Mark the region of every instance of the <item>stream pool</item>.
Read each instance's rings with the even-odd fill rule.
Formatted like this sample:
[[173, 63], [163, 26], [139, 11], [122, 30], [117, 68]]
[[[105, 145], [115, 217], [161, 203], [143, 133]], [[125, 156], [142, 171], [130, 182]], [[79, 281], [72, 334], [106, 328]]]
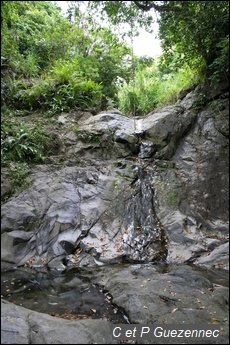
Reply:
[[71, 269], [70, 271], [62, 273], [57, 271], [47, 271], [43, 269], [23, 267], [19, 268], [7, 266], [1, 268], [1, 297], [8, 301], [29, 309], [55, 316], [63, 317], [69, 319], [105, 319], [115, 323], [128, 323], [128, 319], [125, 315], [123, 311], [112, 303], [112, 297], [103, 288], [96, 285], [92, 281], [82, 269]]

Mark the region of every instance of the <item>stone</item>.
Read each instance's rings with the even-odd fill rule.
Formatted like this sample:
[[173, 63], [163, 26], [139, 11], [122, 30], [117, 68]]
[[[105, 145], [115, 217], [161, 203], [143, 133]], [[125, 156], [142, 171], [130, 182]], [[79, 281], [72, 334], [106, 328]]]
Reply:
[[[167, 239], [168, 260], [181, 262], [194, 259], [202, 248], [201, 257], [207, 255], [207, 249], [204, 245], [208, 234], [226, 237], [228, 233], [228, 191], [226, 181], [228, 177], [228, 144], [226, 138], [215, 125], [219, 121], [219, 117], [214, 117], [210, 107], [206, 110], [194, 111], [193, 104], [196, 100], [196, 91], [192, 91], [174, 105], [163, 107], [150, 112], [146, 117], [135, 119], [116, 110], [105, 111], [94, 116], [85, 116], [81, 113], [60, 115], [57, 121], [61, 122], [63, 134], [58, 135], [63, 141], [60, 146], [65, 146], [67, 166], [54, 164], [38, 165], [29, 173], [33, 182], [30, 188], [16, 195], [2, 206], [2, 260], [22, 265], [26, 263], [30, 256], [47, 257], [48, 265], [62, 267], [64, 258], [79, 248], [84, 248], [78, 260], [93, 253], [106, 258], [106, 262], [120, 260], [121, 256], [126, 259], [156, 257], [152, 253], [159, 251], [161, 244], [149, 244], [154, 237], [150, 232], [150, 228], [158, 233], [164, 233], [163, 237]], [[78, 126], [78, 134], [69, 141], [71, 132], [66, 132], [69, 122]], [[131, 235], [129, 243], [124, 243], [123, 236], [128, 231]], [[122, 158], [125, 169], [117, 169], [116, 164]], [[146, 241], [147, 253], [140, 255], [140, 246], [144, 246]], [[194, 220], [193, 224], [184, 224], [184, 219], [190, 217]], [[151, 197], [156, 194], [157, 198], [152, 206]], [[152, 209], [153, 215], [148, 215], [147, 207]], [[225, 102], [225, 98], [220, 96], [219, 102]], [[20, 241], [20, 254], [16, 252]], [[89, 257], [86, 262], [95, 264]], [[153, 220], [156, 215], [158, 219], [155, 225]], [[135, 126], [140, 134], [134, 133]], [[225, 115], [226, 103], [222, 110]], [[74, 163], [74, 155], [79, 157]], [[53, 131], [57, 133], [53, 123]], [[138, 231], [143, 231], [140, 237]], [[99, 135], [99, 142], [95, 139]], [[208, 264], [209, 260], [203, 260]]]
[[12, 304], [2, 300], [1, 309], [1, 344], [11, 344], [15, 343], [20, 344], [91, 344], [95, 343], [106, 344], [110, 344], [117, 343], [112, 338], [112, 325], [104, 320], [85, 320], [71, 321], [58, 318], [26, 309]]
[[[25, 266], [34, 268], [39, 264], [48, 269], [64, 271], [73, 268], [89, 271], [93, 269], [94, 282], [99, 284], [110, 293], [115, 304], [124, 309], [132, 323], [219, 323], [222, 328], [222, 338], [216, 341], [227, 345], [228, 325], [227, 319], [228, 292], [226, 272], [229, 268], [229, 182], [229, 150], [227, 130], [226, 94], [216, 93], [215, 100], [207, 96], [205, 108], [195, 106], [200, 92], [205, 92], [201, 86], [172, 105], [157, 109], [143, 117], [135, 119], [117, 111], [106, 111], [93, 116], [89, 113], [63, 114], [52, 130], [59, 138], [59, 145], [46, 164], [33, 166], [29, 173], [31, 184], [29, 188], [11, 195], [2, 205], [2, 261], [15, 267]], [[64, 320], [56, 320], [4, 304], [6, 309], [3, 329], [4, 343], [15, 342], [17, 333], [17, 343], [75, 343], [79, 342], [112, 343], [110, 325], [105, 321], [84, 320], [74, 323]], [[213, 112], [214, 102], [218, 101], [220, 112]], [[86, 335], [83, 330], [92, 322], [92, 334], [89, 328]], [[76, 326], [79, 331], [79, 337], [76, 341]], [[7, 319], [8, 315], [14, 315], [13, 321]], [[162, 272], [155, 271], [162, 266]], [[72, 133], [71, 125], [76, 127]]]

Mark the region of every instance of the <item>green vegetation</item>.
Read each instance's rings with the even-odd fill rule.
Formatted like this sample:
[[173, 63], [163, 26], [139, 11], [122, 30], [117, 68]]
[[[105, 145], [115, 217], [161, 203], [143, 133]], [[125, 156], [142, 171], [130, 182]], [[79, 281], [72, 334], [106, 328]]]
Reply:
[[[116, 1], [87, 1], [87, 11], [83, 12], [81, 2], [69, 2], [68, 19], [62, 15], [58, 6], [49, 1], [2, 1], [2, 103], [12, 109], [33, 111], [38, 110], [50, 117], [59, 112], [71, 110], [75, 108], [104, 110], [109, 107], [120, 107], [123, 112], [134, 112], [138, 115], [144, 115], [157, 107], [174, 101], [179, 92], [208, 78], [211, 83], [215, 84], [228, 77], [229, 40], [228, 29], [228, 1], [165, 1], [161, 3], [154, 1]], [[127, 23], [131, 26], [127, 33], [130, 37], [138, 33], [138, 24], [150, 31], [154, 20], [152, 10], [157, 11], [160, 15], [157, 20], [159, 24], [159, 34], [164, 52], [157, 60], [133, 57], [130, 48], [126, 45], [122, 35], [115, 34], [114, 27], [103, 27], [97, 18], [106, 19], [113, 25]]]
[[[179, 92], [202, 82], [207, 82], [214, 86], [228, 79], [229, 43], [228, 25], [229, 21], [229, 3], [225, 1], [107, 1], [85, 1], [86, 10], [82, 11], [82, 1], [69, 1], [68, 17], [64, 16], [55, 2], [47, 1], [1, 1], [1, 31], [2, 35], [1, 66], [2, 128], [1, 135], [2, 147], [1, 151], [2, 165], [10, 169], [10, 163], [14, 163], [13, 171], [19, 170], [19, 180], [26, 175], [25, 165], [20, 173], [21, 164], [42, 163], [44, 154], [44, 147], [51, 147], [53, 139], [44, 130], [42, 126], [30, 125], [21, 118], [35, 112], [39, 118], [50, 118], [61, 112], [68, 112], [77, 109], [83, 109], [99, 111], [111, 108], [118, 108], [123, 112], [143, 116], [157, 107], [175, 101]], [[157, 59], [133, 56], [132, 51], [124, 39], [125, 35], [132, 37], [136, 35], [140, 26], [151, 32], [156, 10], [158, 14], [159, 33], [164, 53]], [[122, 31], [120, 27], [124, 23], [129, 24], [129, 28]], [[204, 100], [200, 99], [194, 106], [201, 107]], [[98, 140], [98, 138], [81, 138], [90, 141]], [[99, 19], [107, 20], [106, 27]]]
[[174, 101], [181, 90], [189, 88], [201, 82], [208, 82], [213, 87], [218, 87], [218, 84], [229, 79], [229, 3], [225, 1], [165, 1], [161, 2], [155, 1], [90, 1], [90, 6], [105, 15], [116, 25], [129, 22], [130, 28], [128, 35], [136, 35], [138, 24], [152, 33], [152, 24], [155, 16], [154, 12], [158, 12], [159, 36], [164, 53], [151, 65], [139, 67], [136, 59], [135, 75], [129, 83], [125, 83], [119, 92], [119, 105], [123, 111], [143, 115], [157, 107]]
[[45, 147], [47, 151], [47, 149], [55, 139], [50, 136], [50, 134], [46, 133], [43, 129], [41, 125], [29, 125], [17, 119], [12, 113], [8, 113], [8, 118], [4, 114], [2, 118], [1, 139], [1, 160], [2, 166], [8, 166], [10, 162], [28, 162], [41, 163], [44, 155]]
[[2, 102], [9, 108], [33, 111], [37, 109], [50, 116], [62, 111], [68, 111], [75, 108], [86, 109], [95, 108], [99, 110], [105, 106], [109, 100], [117, 102], [117, 95], [116, 82], [117, 78], [128, 78], [130, 68], [125, 62], [130, 51], [123, 41], [116, 36], [110, 29], [102, 28], [89, 20], [83, 14], [75, 11], [73, 23], [63, 16], [57, 6], [48, 1], [16, 1], [12, 2], [2, 1], [2, 74], [3, 78], [2, 91]]
[[212, 81], [218, 81], [219, 78], [228, 78], [229, 38], [229, 1], [161, 1], [118, 1], [114, 2], [108, 1], [90, 1], [89, 6], [98, 10], [105, 15], [105, 13], [116, 26], [122, 23], [129, 23], [134, 33], [137, 31], [138, 24], [152, 33], [153, 29], [151, 25], [156, 17], [155, 13], [159, 14], [156, 19], [159, 24], [159, 36], [163, 50], [161, 58], [161, 69], [165, 69], [168, 72], [184, 66], [184, 63], [202, 73]]
[[183, 90], [194, 86], [201, 82], [203, 78], [199, 75], [196, 75], [195, 71], [188, 66], [179, 69], [169, 73], [164, 73], [160, 71], [160, 65], [159, 58], [153, 62], [151, 66], [137, 68], [133, 81], [129, 83], [125, 83], [120, 87], [118, 95], [119, 101], [119, 107], [123, 113], [134, 113], [137, 115], [141, 116], [145, 115], [154, 109], [160, 106], [175, 102], [179, 93]]
[[13, 162], [11, 162], [8, 168], [7, 179], [8, 177], [12, 184], [11, 186], [13, 190], [22, 190], [28, 188], [30, 184], [30, 182], [28, 178], [29, 167], [27, 163]]
[[178, 195], [174, 192], [169, 192], [168, 197], [168, 203], [173, 206], [178, 206], [180, 201], [179, 202], [179, 198]]

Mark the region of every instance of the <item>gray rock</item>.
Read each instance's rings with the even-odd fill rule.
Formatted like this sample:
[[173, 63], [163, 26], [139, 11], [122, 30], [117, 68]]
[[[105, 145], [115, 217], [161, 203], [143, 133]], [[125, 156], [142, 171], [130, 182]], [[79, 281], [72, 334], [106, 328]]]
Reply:
[[[228, 223], [229, 208], [228, 189], [228, 150], [226, 97], [219, 95], [219, 112], [214, 112], [213, 100], [208, 96], [205, 109], [197, 108], [197, 93], [203, 90], [196, 90], [189, 93], [175, 104], [158, 109], [141, 118], [133, 118], [112, 110], [93, 116], [89, 113], [63, 114], [52, 130], [58, 136], [60, 143], [47, 164], [34, 166], [30, 171], [31, 187], [11, 196], [2, 206], [2, 260], [14, 266], [33, 266], [39, 265], [63, 271], [70, 267], [93, 268], [95, 282], [103, 286], [111, 295], [114, 302], [125, 310], [132, 323], [218, 323], [222, 327], [222, 338], [215, 343], [228, 343], [228, 324], [227, 320], [228, 292], [225, 271], [229, 268], [228, 239], [229, 230]], [[67, 321], [36, 313], [3, 302], [3, 343], [112, 343], [110, 324], [104, 320]], [[170, 271], [156, 271], [165, 262], [170, 265], [175, 264]]]
[[[58, 121], [62, 123], [63, 129], [62, 136], [67, 166], [47, 164], [42, 166], [37, 166], [29, 173], [33, 183], [30, 188], [14, 196], [2, 206], [2, 260], [19, 265], [25, 264], [31, 256], [36, 258], [35, 262], [44, 261], [52, 268], [57, 267], [61, 269], [68, 256], [74, 254], [75, 250], [82, 249], [82, 253], [78, 256], [78, 264], [83, 266], [126, 260], [154, 260], [161, 255], [163, 259], [168, 251], [167, 260], [173, 262], [198, 261], [203, 264], [213, 266], [217, 257], [213, 255], [206, 259], [209, 250], [206, 244], [206, 239], [213, 236], [227, 240], [228, 230], [228, 139], [220, 132], [219, 116], [226, 115], [225, 97], [218, 102], [224, 102], [222, 115], [213, 115], [211, 104], [206, 110], [197, 111], [194, 107], [196, 100], [196, 91], [192, 91], [174, 105], [163, 107], [149, 113], [146, 117], [134, 119], [117, 111], [103, 112], [95, 116], [85, 116], [81, 113], [71, 114], [62, 114]], [[65, 129], [69, 122], [79, 125], [76, 137]], [[217, 260], [228, 268], [225, 252], [221, 258], [221, 250]], [[123, 240], [129, 232], [129, 240]], [[186, 221], [193, 218], [192, 224]]]
[[26, 309], [7, 302], [3, 300], [1, 303], [1, 343], [4, 344], [67, 344], [111, 344], [116, 343], [112, 338], [112, 326], [109, 321], [101, 320], [83, 320], [71, 321], [58, 318]]
[[[94, 283], [98, 284], [108, 291], [112, 303], [124, 310], [130, 323], [135, 324], [149, 325], [175, 324], [180, 325], [187, 324], [196, 327], [201, 324], [218, 324], [221, 328], [221, 338], [204, 340], [204, 343], [228, 344], [228, 312], [229, 288], [227, 287], [229, 278], [227, 273], [218, 269], [204, 269], [194, 266], [182, 265], [168, 266], [158, 266], [147, 264], [134, 264], [132, 265], [116, 265], [112, 267], [108, 265], [96, 268], [92, 271], [87, 270], [89, 278], [93, 274]], [[71, 321], [28, 310], [2, 300], [2, 344], [14, 343], [17, 337], [19, 343], [29, 343], [36, 344], [40, 343], [49, 344], [55, 343], [66, 344], [120, 343], [111, 337], [112, 323], [106, 320], [85, 320]], [[139, 341], [138, 343], [155, 343], [159, 344], [176, 343], [174, 338], [149, 341]], [[200, 339], [191, 339], [188, 343], [200, 344]], [[184, 340], [179, 340], [178, 344], [183, 344]]]

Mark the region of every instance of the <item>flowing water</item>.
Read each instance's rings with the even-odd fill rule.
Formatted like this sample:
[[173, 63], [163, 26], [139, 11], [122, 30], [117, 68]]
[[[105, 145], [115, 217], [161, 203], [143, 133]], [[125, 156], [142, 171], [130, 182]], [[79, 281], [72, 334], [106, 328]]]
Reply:
[[[24, 307], [35, 311], [68, 318], [96, 318], [107, 319], [114, 323], [129, 323], [128, 318], [122, 309], [112, 303], [112, 297], [103, 288], [93, 283], [92, 274], [90, 276], [87, 271], [76, 267], [64, 272], [52, 270], [48, 271], [42, 268], [24, 267], [18, 268], [6, 266], [2, 268], [2, 297], [11, 302]], [[124, 222], [127, 227], [127, 234], [124, 235], [123, 242], [128, 256], [135, 262], [150, 263], [154, 261], [164, 263], [166, 259], [167, 255], [166, 243], [164, 231], [155, 213], [154, 176], [154, 169], [147, 159], [153, 154], [153, 143], [143, 142], [140, 146], [139, 160], [134, 166], [137, 178], [132, 184], [125, 198], [123, 205], [125, 205], [124, 214]]]
[[134, 170], [136, 174], [136, 178], [131, 185], [128, 196], [124, 202], [125, 206], [124, 215], [124, 223], [127, 228], [127, 233], [125, 234], [123, 239], [125, 250], [131, 259], [144, 262], [166, 262], [167, 258], [167, 237], [163, 227], [160, 222], [156, 214], [157, 198], [155, 191], [155, 166], [151, 157], [154, 152], [154, 144], [151, 142], [141, 140], [139, 154], [136, 162], [134, 165]]

